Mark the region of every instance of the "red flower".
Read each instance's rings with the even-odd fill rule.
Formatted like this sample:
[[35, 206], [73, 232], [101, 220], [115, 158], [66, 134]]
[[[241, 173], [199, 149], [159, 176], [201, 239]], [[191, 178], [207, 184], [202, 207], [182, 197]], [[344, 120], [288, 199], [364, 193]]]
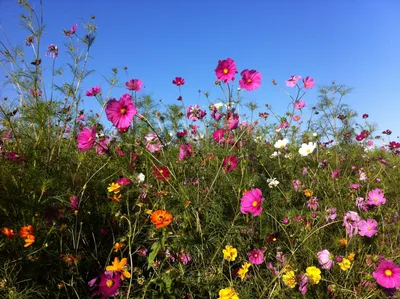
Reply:
[[156, 178], [158, 180], [165, 181], [163, 180], [168, 180], [169, 176], [170, 178], [170, 173], [168, 168], [167, 167], [159, 166], [155, 166], [153, 169], [153, 174]]
[[223, 162], [223, 167], [225, 172], [231, 172], [236, 168], [238, 164], [235, 156], [226, 156]]
[[172, 82], [174, 84], [178, 86], [180, 86], [184, 85], [185, 81], [184, 79], [180, 77], [176, 77]]

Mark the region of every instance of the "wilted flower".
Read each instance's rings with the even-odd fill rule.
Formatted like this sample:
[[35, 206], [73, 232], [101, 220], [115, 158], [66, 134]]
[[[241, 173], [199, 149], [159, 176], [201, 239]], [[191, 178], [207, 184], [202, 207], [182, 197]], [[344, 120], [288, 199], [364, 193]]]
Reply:
[[360, 220], [360, 217], [356, 212], [350, 211], [349, 212], [348, 211], [344, 217], [343, 224], [344, 225], [346, 229], [346, 231], [350, 238], [358, 234], [358, 224]]
[[50, 57], [51, 58], [56, 58], [58, 55], [58, 47], [56, 45], [52, 44], [50, 44], [47, 49], [46, 56]]

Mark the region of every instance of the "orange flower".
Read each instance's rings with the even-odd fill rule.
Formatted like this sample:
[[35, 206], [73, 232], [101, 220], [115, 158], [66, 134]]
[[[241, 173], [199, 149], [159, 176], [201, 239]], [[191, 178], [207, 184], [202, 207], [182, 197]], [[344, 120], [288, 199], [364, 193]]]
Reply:
[[28, 235], [26, 239], [25, 238], [25, 243], [24, 247], [27, 247], [31, 245], [35, 242], [35, 236], [33, 235]]
[[4, 227], [1, 232], [2, 232], [2, 234], [6, 235], [8, 240], [12, 240], [13, 236], [17, 235], [16, 234], [13, 229], [5, 227]]
[[156, 210], [158, 211], [154, 211], [151, 215], [151, 219], [152, 223], [156, 225], [156, 228], [160, 228], [169, 225], [172, 221], [173, 217], [171, 214], [164, 210]]
[[33, 229], [32, 225], [29, 225], [21, 227], [20, 231], [19, 232], [20, 237], [22, 238], [26, 238], [30, 235], [33, 235], [35, 232], [34, 227]]
[[120, 200], [122, 197], [122, 195], [121, 194], [117, 195], [118, 194], [113, 194], [112, 198], [111, 196], [108, 196], [108, 198], [112, 200], [114, 202], [120, 202]]
[[124, 280], [124, 278], [130, 278], [131, 276], [131, 275], [125, 268], [125, 266], [127, 262], [127, 258], [123, 258], [120, 262], [118, 257], [115, 257], [114, 261], [112, 262], [112, 266], [107, 266], [106, 269], [108, 271], [113, 271], [121, 273], [121, 279]]
[[344, 247], [347, 246], [348, 242], [349, 241], [345, 238], [343, 238], [338, 241], [339, 245]]
[[309, 189], [305, 189], [304, 191], [304, 195], [307, 197], [311, 197], [313, 195], [313, 191]]
[[113, 245], [114, 252], [118, 252], [118, 251], [126, 246], [124, 243], [117, 243], [119, 242], [115, 243], [114, 247]]

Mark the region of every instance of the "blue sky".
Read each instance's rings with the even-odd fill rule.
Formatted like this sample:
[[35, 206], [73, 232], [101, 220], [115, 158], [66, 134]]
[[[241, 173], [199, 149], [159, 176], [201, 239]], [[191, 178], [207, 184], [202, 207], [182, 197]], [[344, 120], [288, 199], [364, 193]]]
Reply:
[[[93, 85], [105, 86], [103, 75], [110, 76], [112, 67], [128, 66], [129, 78], [121, 73], [121, 82], [134, 78], [142, 79], [146, 87], [145, 92], [167, 103], [175, 103], [179, 90], [170, 82], [177, 76], [183, 76], [186, 82], [183, 93], [186, 105], [198, 103], [198, 89], [210, 92], [212, 100], [222, 95], [214, 86], [215, 77], [214, 70], [218, 61], [229, 57], [235, 60], [239, 71], [246, 68], [259, 70], [263, 76], [262, 86], [256, 92], [244, 93], [245, 102], [252, 100], [263, 106], [268, 103], [281, 112], [286, 109], [288, 101], [285, 95], [270, 83], [273, 78], [282, 84], [292, 75], [312, 76], [317, 84], [330, 84], [331, 80], [353, 87], [353, 92], [346, 97], [345, 101], [361, 114], [368, 113], [372, 122], [379, 123], [379, 132], [390, 127], [394, 133], [392, 140], [400, 133], [400, 126], [397, 120], [400, 109], [399, 73], [400, 69], [400, 1], [393, 0], [377, 1], [368, 0], [310, 1], [212, 0], [192, 1], [185, 0], [113, 1], [100, 0], [96, 1], [56, 1], [44, 0], [44, 21], [47, 25], [43, 45], [53, 43], [60, 46], [60, 58], [57, 63], [62, 63], [66, 53], [62, 45], [67, 40], [61, 32], [78, 22], [78, 34], [83, 32], [82, 20], [87, 20], [95, 14], [98, 33], [89, 63], [89, 68], [97, 70], [82, 87], [86, 90]], [[0, 23], [13, 44], [23, 44], [26, 34], [19, 22], [20, 9], [14, 0], [0, 0]], [[310, 105], [316, 102], [316, 88], [303, 99]], [[112, 93], [117, 98], [126, 91], [122, 89]], [[91, 107], [90, 98], [85, 98], [85, 108]], [[34, 6], [39, 6], [39, 0], [31, 0]], [[208, 105], [204, 99], [199, 105]]]

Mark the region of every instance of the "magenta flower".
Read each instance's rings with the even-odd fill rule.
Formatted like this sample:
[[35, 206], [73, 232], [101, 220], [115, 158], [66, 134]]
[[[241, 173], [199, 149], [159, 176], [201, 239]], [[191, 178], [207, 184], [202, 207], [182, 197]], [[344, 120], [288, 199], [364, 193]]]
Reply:
[[224, 158], [223, 163], [223, 168], [225, 172], [231, 172], [235, 169], [236, 169], [238, 164], [237, 161], [236, 156], [228, 156]]
[[172, 82], [174, 84], [178, 86], [180, 86], [184, 85], [185, 81], [184, 79], [180, 77], [176, 77]]
[[76, 24], [68, 31], [69, 30], [64, 30], [65, 35], [69, 37], [70, 36], [74, 34], [75, 33], [78, 26], [78, 24]]
[[311, 78], [308, 76], [303, 79], [304, 87], [304, 88], [308, 89], [312, 88], [315, 84], [313, 78]]
[[348, 211], [344, 217], [343, 224], [344, 225], [346, 229], [346, 231], [350, 238], [358, 234], [358, 229], [359, 231], [358, 224], [360, 220], [360, 217], [356, 212], [350, 211], [349, 212]]
[[98, 86], [94, 86], [96, 87], [92, 87], [90, 90], [86, 91], [86, 96], [95, 96], [101, 92], [101, 88]]
[[55, 58], [57, 57], [59, 52], [58, 51], [58, 46], [54, 45], [55, 44], [50, 44], [47, 49], [46, 56], [50, 57], [51, 58]]
[[109, 142], [109, 137], [104, 137], [99, 139], [96, 145], [97, 149], [97, 154], [101, 155], [105, 153], [108, 149], [107, 143]]
[[190, 105], [187, 110], [187, 118], [193, 121], [201, 120], [207, 114], [206, 111], [200, 109], [200, 106], [196, 104], [195, 106]]
[[85, 119], [85, 115], [86, 114], [82, 113], [75, 119], [78, 121], [84, 120]]
[[239, 86], [242, 88], [246, 89], [248, 91], [252, 91], [259, 88], [261, 84], [261, 81], [262, 77], [261, 73], [256, 71], [257, 70], [250, 70], [246, 69], [241, 72], [242, 79], [239, 82]]
[[301, 116], [299, 115], [294, 115], [293, 118], [294, 121], [299, 121], [301, 118]]
[[190, 254], [183, 250], [182, 249], [178, 255], [178, 260], [185, 265], [187, 265], [190, 261], [191, 259]]
[[335, 169], [337, 170], [332, 171], [331, 176], [332, 179], [336, 179], [340, 176], [341, 170], [339, 169]]
[[191, 157], [193, 154], [192, 145], [190, 144], [181, 144], [180, 147], [179, 157], [179, 161], [182, 161], [186, 159], [187, 158]]
[[115, 182], [121, 186], [126, 186], [131, 184], [131, 180], [130, 179], [126, 177], [123, 177], [121, 178]]
[[136, 79], [132, 79], [128, 81], [127, 80], [126, 85], [127, 89], [133, 91], [138, 91], [142, 90], [142, 80]]
[[120, 276], [118, 273], [111, 271], [105, 271], [99, 277], [92, 280], [88, 283], [90, 287], [93, 287], [98, 279], [100, 280], [98, 286], [97, 290], [91, 293], [91, 296], [95, 296], [101, 294], [100, 299], [103, 299], [116, 296], [118, 295], [118, 290], [121, 284]]
[[396, 288], [400, 287], [400, 266], [396, 265], [392, 260], [388, 260], [382, 259], [384, 260], [381, 260], [378, 266], [372, 275], [376, 280], [378, 284], [385, 288]]
[[74, 195], [70, 197], [70, 207], [72, 210], [76, 210], [78, 208], [79, 204], [79, 198], [76, 196]]
[[264, 259], [263, 251], [259, 249], [253, 249], [252, 251], [248, 252], [248, 256], [249, 260], [252, 264], [254, 264], [258, 265], [263, 263], [263, 257]]
[[215, 141], [215, 142], [220, 143], [224, 142], [225, 138], [224, 139], [225, 135], [225, 130], [223, 129], [217, 129], [212, 135], [212, 136]]
[[319, 263], [322, 267], [324, 269], [330, 270], [331, 268], [334, 264], [333, 255], [327, 250], [322, 250], [317, 253]]
[[78, 142], [78, 150], [81, 151], [85, 151], [90, 150], [93, 146], [96, 140], [96, 129], [95, 125], [92, 129], [84, 128], [78, 136], [77, 140]]
[[115, 127], [119, 129], [125, 129], [129, 128], [134, 116], [138, 113], [133, 102], [133, 98], [128, 94], [123, 94], [119, 101], [112, 99], [108, 101], [106, 107], [105, 111], [107, 116], [107, 119], [112, 122]]
[[265, 199], [261, 197], [262, 193], [260, 189], [256, 188], [246, 192], [244, 196], [241, 199], [241, 212], [244, 214], [250, 213], [254, 215], [252, 216], [257, 216], [261, 214], [262, 209], [261, 205]]
[[306, 102], [304, 100], [300, 99], [301, 100], [295, 101], [294, 106], [295, 109], [300, 110], [304, 108], [305, 106], [306, 108]]
[[377, 188], [373, 190], [372, 190], [368, 193], [367, 204], [370, 205], [378, 206], [386, 203], [386, 198], [385, 198], [382, 190], [378, 188]]
[[359, 221], [358, 225], [359, 229], [359, 234], [362, 236], [366, 236], [370, 238], [379, 231], [377, 229], [378, 224], [376, 220], [368, 218], [367, 220], [363, 220]]
[[216, 75], [218, 80], [220, 80], [226, 83], [234, 79], [235, 74], [237, 73], [237, 69], [234, 60], [230, 58], [225, 59], [227, 60], [219, 60], [218, 63], [217, 67], [215, 70]]
[[302, 78], [301, 76], [291, 76], [289, 80], [286, 81], [286, 86], [291, 87], [297, 86], [296, 85], [298, 80]]

